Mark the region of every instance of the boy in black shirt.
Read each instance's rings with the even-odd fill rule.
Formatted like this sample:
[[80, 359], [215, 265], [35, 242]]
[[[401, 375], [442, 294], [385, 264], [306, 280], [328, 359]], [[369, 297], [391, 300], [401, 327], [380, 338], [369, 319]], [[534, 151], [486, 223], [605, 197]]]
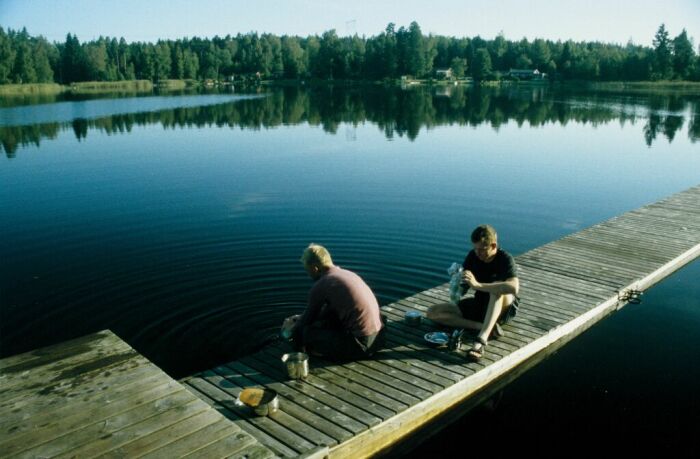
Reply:
[[494, 329], [500, 330], [498, 323], [504, 323], [514, 315], [517, 309], [517, 295], [519, 288], [516, 265], [512, 256], [506, 252], [498, 248], [496, 231], [490, 225], [480, 225], [470, 234], [473, 248], [467, 255], [463, 264], [464, 270], [462, 276], [463, 286], [474, 289], [476, 295], [472, 298], [464, 298], [456, 305], [447, 303], [433, 306], [427, 311], [427, 317], [435, 322], [452, 327], [470, 329], [478, 331], [474, 345], [468, 352], [468, 357], [473, 360], [479, 360], [483, 355], [483, 350]]

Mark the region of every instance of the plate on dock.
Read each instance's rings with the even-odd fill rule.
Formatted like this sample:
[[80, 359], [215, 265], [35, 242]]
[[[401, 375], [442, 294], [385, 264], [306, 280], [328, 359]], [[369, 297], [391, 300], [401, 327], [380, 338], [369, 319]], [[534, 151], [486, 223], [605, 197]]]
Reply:
[[446, 346], [449, 341], [449, 335], [444, 332], [436, 331], [438, 332], [429, 332], [424, 335], [424, 339], [429, 343], [435, 346]]

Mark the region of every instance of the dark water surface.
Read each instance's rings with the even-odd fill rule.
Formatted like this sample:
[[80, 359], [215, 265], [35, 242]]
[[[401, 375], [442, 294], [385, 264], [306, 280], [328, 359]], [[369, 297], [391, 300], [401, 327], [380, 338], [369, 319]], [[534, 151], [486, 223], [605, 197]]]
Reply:
[[[284, 317], [302, 310], [310, 283], [297, 260], [309, 241], [327, 245], [338, 264], [361, 273], [383, 304], [447, 281], [445, 268], [464, 257], [472, 227], [486, 221], [498, 228], [502, 246], [516, 255], [570, 233], [700, 183], [700, 96], [583, 92], [521, 87], [487, 90], [354, 88], [272, 89], [253, 99], [230, 94], [67, 101], [0, 108], [0, 211], [3, 233], [0, 243], [0, 349], [2, 357], [109, 328], [173, 376], [180, 377], [251, 351], [273, 335]], [[543, 432], [559, 429], [569, 420], [593, 418], [590, 429], [643, 429], [654, 425], [666, 432], [700, 424], [697, 394], [700, 314], [699, 265], [697, 261], [650, 291], [642, 305], [629, 307], [590, 330], [508, 388], [497, 412], [470, 415], [454, 428], [470, 432], [473, 424], [530, 425], [535, 412]]]

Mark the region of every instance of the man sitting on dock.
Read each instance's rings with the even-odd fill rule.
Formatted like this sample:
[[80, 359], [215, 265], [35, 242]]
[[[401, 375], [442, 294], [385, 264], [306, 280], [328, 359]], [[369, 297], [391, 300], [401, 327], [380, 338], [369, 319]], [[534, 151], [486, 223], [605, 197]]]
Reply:
[[296, 347], [312, 354], [342, 360], [354, 360], [369, 357], [383, 346], [385, 330], [376, 298], [370, 288], [357, 274], [334, 265], [327, 249], [320, 245], [310, 244], [303, 253], [301, 260], [307, 273], [315, 282], [309, 293], [307, 308], [303, 314], [290, 317], [285, 320], [282, 329], [289, 332]]
[[449, 303], [434, 305], [428, 309], [426, 316], [439, 324], [478, 331], [474, 345], [468, 352], [468, 357], [472, 360], [479, 360], [490, 337], [503, 335], [499, 325], [507, 322], [517, 311], [517, 294], [519, 290], [519, 283], [515, 261], [511, 255], [498, 247], [496, 230], [489, 225], [480, 225], [471, 234], [473, 249], [469, 251], [462, 265], [464, 270], [462, 274], [463, 287], [475, 289], [474, 298], [462, 298], [456, 306]]

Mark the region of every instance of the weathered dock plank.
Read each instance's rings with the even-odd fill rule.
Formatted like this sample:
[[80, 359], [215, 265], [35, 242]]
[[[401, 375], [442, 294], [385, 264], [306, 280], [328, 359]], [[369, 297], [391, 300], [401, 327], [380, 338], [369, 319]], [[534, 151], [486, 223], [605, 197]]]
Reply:
[[[279, 385], [278, 381], [284, 381], [285, 387], [280, 389], [296, 399], [297, 395], [313, 401], [313, 405], [327, 406], [331, 411], [332, 421], [344, 426], [356, 433], [366, 428], [379, 423], [381, 419], [327, 392], [318, 389], [312, 385], [297, 381], [285, 381], [287, 379], [281, 367], [277, 365], [270, 365], [270, 361], [257, 358], [251, 358], [240, 361], [255, 369], [260, 370], [266, 374], [270, 380]], [[268, 384], [267, 387], [277, 390], [274, 386]], [[261, 381], [256, 379], [257, 383]]]
[[168, 449], [177, 445], [182, 456], [205, 448], [214, 449], [223, 456], [234, 455], [252, 446], [260, 457], [271, 457], [273, 453], [248, 434], [135, 351], [110, 331], [102, 331], [85, 337], [0, 360], [0, 405], [3, 415], [0, 419], [0, 449], [3, 457], [29, 458], [46, 457], [77, 458], [103, 456], [134, 457], [150, 454], [156, 457], [174, 457], [161, 455]]
[[[166, 429], [167, 434], [175, 439], [162, 447], [151, 451], [139, 457], [148, 459], [190, 457], [226, 457], [257, 443], [253, 437], [247, 434], [226, 419], [220, 419], [192, 433], [176, 428]], [[210, 444], [204, 444], [199, 440], [198, 436], [205, 436], [210, 440]], [[122, 457], [134, 457], [134, 455], [124, 450]], [[123, 451], [116, 451], [121, 455]]]
[[[351, 391], [343, 385], [339, 385], [324, 379], [320, 378], [315, 375], [316, 371], [310, 373], [305, 381], [296, 384], [307, 384], [333, 395], [351, 405], [359, 408], [381, 419], [394, 415], [394, 411], [388, 409], [371, 399], [366, 398]], [[267, 360], [276, 364], [280, 354], [271, 354], [264, 349], [259, 358]], [[282, 380], [286, 379], [286, 374], [283, 374]]]
[[[48, 364], [52, 364], [74, 356], [84, 352], [96, 344], [105, 339], [111, 339], [107, 331], [103, 331], [81, 337], [75, 339], [62, 342], [59, 347], [51, 346], [37, 349], [24, 353], [6, 357], [0, 360], [0, 367], [1, 377], [11, 372], [15, 372]], [[21, 365], [23, 368], [17, 367]]]
[[[240, 391], [240, 387], [227, 382], [226, 378], [221, 377], [211, 372], [205, 372], [204, 378], [188, 378], [188, 384], [209, 397], [214, 403], [215, 407], [224, 407], [235, 413], [241, 418], [250, 422], [256, 427], [272, 437], [282, 444], [298, 453], [312, 449], [317, 445], [308, 440], [310, 436], [314, 440], [318, 432], [314, 432], [298, 421], [289, 424], [290, 416], [279, 412], [269, 417], [258, 417], [248, 410], [235, 404]], [[330, 438], [324, 436], [320, 441], [326, 440], [332, 442]], [[244, 431], [243, 426], [238, 424]]]
[[137, 385], [147, 383], [157, 383], [162, 382], [155, 368], [147, 366], [130, 367], [127, 361], [117, 367], [105, 372], [106, 379], [96, 376], [77, 385], [71, 385], [70, 380], [60, 385], [55, 385], [49, 379], [45, 387], [25, 386], [26, 393], [20, 393], [15, 397], [5, 402], [0, 403], [0, 409], [5, 413], [0, 422], [0, 428], [8, 427], [16, 427], [15, 423], [32, 418], [41, 410], [47, 417], [54, 414], [62, 414], [76, 405], [72, 403], [72, 399], [80, 399], [86, 402], [94, 401], [95, 404], [118, 397], [123, 393], [127, 394]]
[[276, 456], [283, 457], [296, 457], [299, 453], [282, 443], [275, 438], [259, 428], [253, 423], [245, 422], [244, 418], [224, 406], [225, 401], [215, 395], [216, 399], [211, 398], [207, 392], [200, 391], [197, 387], [201, 382], [195, 379], [191, 385], [188, 379], [182, 382], [189, 390], [218, 411], [234, 424], [253, 436]]
[[302, 392], [287, 386], [240, 362], [232, 362], [227, 365], [215, 368], [215, 372], [224, 377], [237, 372], [247, 376], [252, 382], [275, 390], [286, 412], [298, 419], [315, 428], [337, 441], [342, 441], [352, 437], [353, 432], [364, 430], [364, 427], [348, 417], [325, 404], [319, 403]]
[[72, 381], [76, 378], [102, 368], [128, 361], [141, 364], [146, 363], [144, 358], [139, 359], [137, 353], [131, 349], [125, 349], [119, 346], [118, 339], [113, 335], [106, 335], [104, 340], [95, 343], [82, 352], [80, 347], [72, 349], [74, 354], [69, 356], [65, 356], [62, 360], [42, 363], [37, 365], [38, 359], [31, 359], [27, 362], [3, 368], [0, 378], [2, 382], [2, 389], [0, 389], [0, 401], [4, 402], [13, 398], [19, 393], [26, 393], [28, 387], [40, 388], [46, 386], [46, 381], [50, 381], [55, 386]]
[[172, 395], [181, 389], [176, 385], [169, 382], [163, 383], [159, 380], [161, 384], [149, 389], [148, 386], [134, 385], [130, 394], [125, 398], [118, 397], [113, 403], [105, 404], [106, 400], [95, 405], [95, 409], [91, 410], [89, 417], [85, 415], [84, 408], [70, 404], [71, 411], [64, 410], [53, 412], [50, 419], [39, 423], [30, 417], [7, 427], [12, 430], [12, 437], [0, 444], [0, 448], [7, 454], [12, 454], [23, 450], [29, 445], [48, 442], [57, 439], [71, 432], [86, 428], [95, 423], [149, 403], [153, 403], [163, 397]]

